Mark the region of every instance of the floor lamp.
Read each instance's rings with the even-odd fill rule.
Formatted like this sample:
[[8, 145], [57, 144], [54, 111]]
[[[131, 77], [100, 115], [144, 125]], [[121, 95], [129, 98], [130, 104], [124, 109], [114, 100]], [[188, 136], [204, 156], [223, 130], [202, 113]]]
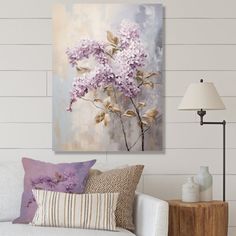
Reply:
[[222, 101], [213, 83], [205, 82], [202, 81], [204, 80], [200, 80], [200, 83], [196, 83], [190, 84], [178, 108], [180, 110], [196, 110], [198, 115], [200, 116], [200, 125], [222, 125], [223, 129], [223, 201], [225, 201], [225, 195], [226, 189], [225, 182], [226, 154], [226, 134], [225, 136], [226, 128], [226, 121], [224, 120], [220, 122], [205, 122], [203, 119], [206, 114], [206, 110], [221, 110], [225, 109], [224, 103]]

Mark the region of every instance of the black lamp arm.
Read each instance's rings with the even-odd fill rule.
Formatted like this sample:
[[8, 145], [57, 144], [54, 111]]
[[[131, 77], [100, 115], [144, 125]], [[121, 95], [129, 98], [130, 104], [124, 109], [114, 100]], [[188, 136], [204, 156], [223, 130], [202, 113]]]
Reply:
[[197, 113], [200, 117], [200, 125], [206, 125], [204, 124], [213, 125], [223, 125], [223, 201], [225, 201], [226, 184], [226, 170], [225, 172], [226, 166], [226, 121], [224, 120], [221, 122], [207, 122], [203, 121], [203, 117], [206, 115], [206, 111], [202, 109], [197, 112]]

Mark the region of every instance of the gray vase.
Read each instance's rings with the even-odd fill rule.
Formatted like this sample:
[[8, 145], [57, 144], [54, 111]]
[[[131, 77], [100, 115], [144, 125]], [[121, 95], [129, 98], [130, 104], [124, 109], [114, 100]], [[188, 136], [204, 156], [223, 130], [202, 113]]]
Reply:
[[199, 184], [200, 188], [200, 201], [212, 201], [212, 189], [213, 181], [212, 176], [209, 172], [209, 168], [206, 166], [201, 166], [198, 174], [195, 179], [198, 184]]

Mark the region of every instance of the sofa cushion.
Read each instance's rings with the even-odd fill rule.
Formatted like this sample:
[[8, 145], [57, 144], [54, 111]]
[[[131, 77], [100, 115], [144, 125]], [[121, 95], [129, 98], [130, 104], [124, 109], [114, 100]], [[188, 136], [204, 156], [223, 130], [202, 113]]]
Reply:
[[0, 165], [0, 221], [11, 221], [18, 216], [20, 210], [21, 196], [21, 195], [23, 191], [23, 180], [24, 172], [20, 161], [18, 162], [6, 161], [5, 163], [1, 162]]
[[142, 165], [136, 165], [134, 166], [130, 166], [125, 168], [109, 170], [109, 171], [102, 172], [98, 170], [90, 170], [89, 176], [86, 187], [85, 193], [97, 193], [112, 192], [116, 192], [120, 193], [118, 200], [116, 212], [116, 220], [117, 226], [131, 230], [134, 230], [133, 215], [133, 206], [136, 188], [142, 173], [144, 166]]
[[124, 229], [118, 228], [118, 232], [112, 231], [93, 230], [81, 229], [64, 228], [46, 227], [37, 227], [25, 224], [13, 224], [10, 222], [0, 222], [0, 235], [3, 236], [56, 236], [63, 236], [67, 235], [72, 236], [121, 236], [135, 236], [134, 234]]
[[106, 193], [84, 194], [74, 194], [57, 192], [41, 190], [34, 189], [33, 193], [37, 203], [38, 207], [31, 225], [42, 226], [62, 227], [71, 228], [97, 229], [115, 231], [116, 229], [115, 212], [119, 193]]

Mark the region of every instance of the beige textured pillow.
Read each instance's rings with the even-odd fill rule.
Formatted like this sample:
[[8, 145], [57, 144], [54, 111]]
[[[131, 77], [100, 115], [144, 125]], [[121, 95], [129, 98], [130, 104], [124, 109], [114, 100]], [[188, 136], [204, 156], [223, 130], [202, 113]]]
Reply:
[[105, 193], [83, 194], [74, 194], [48, 191], [44, 190], [37, 190], [32, 190], [36, 200], [38, 207], [32, 222], [32, 225], [40, 226], [61, 227], [77, 228], [96, 229], [115, 231], [116, 229], [115, 212], [117, 204], [119, 193]]
[[109, 171], [103, 172], [96, 170], [90, 170], [89, 176], [86, 187], [85, 193], [93, 193], [116, 192], [120, 193], [118, 200], [116, 212], [116, 222], [117, 226], [130, 230], [134, 230], [133, 215], [133, 208], [135, 193], [136, 188], [141, 176], [144, 166], [142, 165], [137, 165], [121, 169], [114, 169]]

